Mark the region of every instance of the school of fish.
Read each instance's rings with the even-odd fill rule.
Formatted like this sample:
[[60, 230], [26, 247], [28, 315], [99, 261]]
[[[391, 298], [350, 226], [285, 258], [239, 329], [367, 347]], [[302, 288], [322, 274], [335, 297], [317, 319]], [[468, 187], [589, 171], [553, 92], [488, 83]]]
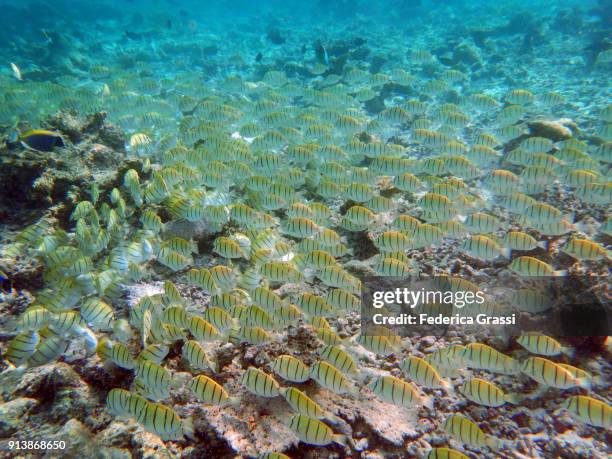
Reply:
[[[422, 357], [411, 355], [411, 342], [382, 327], [377, 335], [339, 336], [334, 320], [361, 311], [361, 279], [347, 264], [355, 255], [350, 239], [357, 234], [370, 241], [377, 254], [366, 261], [372, 274], [391, 277], [417, 276], [423, 271], [413, 255], [451, 246], [462, 257], [485, 265], [492, 263], [517, 276], [563, 276], [590, 266], [604, 276], [609, 268], [609, 249], [601, 241], [611, 237], [612, 105], [602, 106], [595, 141], [575, 136], [559, 142], [531, 134], [526, 123], [562, 110], [565, 99], [557, 92], [534, 94], [527, 88], [514, 88], [501, 97], [461, 89], [469, 74], [440, 64], [438, 72], [426, 81], [413, 77], [410, 68], [398, 67], [372, 74], [356, 65], [334, 75], [323, 63], [312, 66], [312, 78], [289, 78], [282, 71], [270, 70], [258, 82], [232, 76], [206, 84], [190, 73], [178, 73], [174, 79], [159, 80], [96, 65], [89, 71], [98, 88], [71, 90], [57, 83], [34, 83], [12, 62], [14, 77], [3, 90], [0, 121], [28, 111], [28, 97], [45, 97], [52, 109], [74, 109], [83, 114], [103, 110], [127, 132], [126, 149], [139, 166], [124, 172], [116, 188], [83, 190], [71, 214], [69, 231], [44, 219], [26, 228], [2, 250], [2, 258], [35, 257], [44, 267], [44, 286], [31, 306], [17, 318], [16, 331], [1, 358], [17, 375], [62, 357], [71, 342], [81, 342], [89, 355], [134, 373], [130, 388], [110, 388], [105, 407], [114, 416], [130, 417], [163, 440], [196, 441], [192, 417], [181, 417], [165, 400], [176, 389], [186, 386], [200, 403], [234, 409], [242, 401], [220, 384], [215, 350], [221, 345], [256, 346], [285, 341], [288, 328], [302, 322], [319, 338], [319, 360], [309, 367], [290, 349], [266, 368], [245, 368], [239, 382], [248, 393], [264, 398], [283, 397], [295, 414], [285, 422], [300, 441], [312, 445], [351, 445], [351, 439], [334, 429], [340, 418], [306, 394], [299, 385], [309, 381], [341, 397], [373, 397], [401, 407], [436, 410], [436, 392], [441, 390], [487, 408], [522, 403], [529, 394], [507, 392], [489, 380], [497, 373], [569, 393], [553, 414], [568, 413], [577, 421], [602, 429], [612, 429], [612, 408], [603, 383], [572, 363], [572, 349], [554, 337], [528, 333], [514, 339], [521, 349], [515, 358], [479, 341], [448, 345]], [[489, 453], [512, 446], [514, 441], [486, 434], [476, 421], [457, 411], [437, 427], [451, 440]], [[124, 287], [152, 278], [165, 279], [163, 293], [143, 297], [124, 314], [119, 306]], [[394, 358], [402, 377], [370, 373], [354, 349]], [[204, 223], [212, 237], [206, 253], [201, 253], [197, 241], [172, 233], [174, 222]], [[557, 196], [568, 196], [592, 210], [600, 226], [588, 234], [572, 212], [559, 206]], [[411, 88], [416, 96], [388, 99], [380, 113], [369, 113], [364, 106], [388, 84]], [[513, 300], [518, 308], [534, 313], [546, 309], [546, 299], [529, 290], [516, 290]], [[177, 344], [190, 376], [167, 369], [166, 358]], [[429, 459], [466, 458], [460, 450], [437, 446], [426, 453]], [[188, 284], [210, 299], [204, 309], [195, 306], [181, 291]], [[428, 50], [413, 49], [410, 62], [417, 67], [436, 60]], [[572, 266], [557, 267], [554, 255], [560, 252], [572, 258]], [[280, 295], [277, 289], [286, 284], [299, 285], [299, 294]], [[444, 95], [450, 90], [461, 91], [457, 100], [449, 103]], [[284, 458], [283, 452], [261, 452], [260, 458]], [[53, 138], [48, 149], [62, 152]], [[436, 275], [451, 275], [442, 265]], [[31, 134], [21, 136], [26, 149]]]

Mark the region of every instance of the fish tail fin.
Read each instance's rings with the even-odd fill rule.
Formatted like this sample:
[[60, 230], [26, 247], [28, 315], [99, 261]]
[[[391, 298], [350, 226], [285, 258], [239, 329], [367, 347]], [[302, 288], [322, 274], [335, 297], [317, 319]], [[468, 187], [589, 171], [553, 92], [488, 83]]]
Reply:
[[233, 333], [235, 334], [238, 330], [239, 328], [238, 326], [234, 326], [222, 331], [220, 335], [220, 340], [225, 343], [225, 342], [229, 342], [231, 338]]
[[303, 274], [303, 280], [309, 283], [313, 281], [316, 273], [316, 270], [315, 270], [311, 268], [306, 268], [302, 274]]
[[555, 416], [559, 416], [565, 409], [565, 408], [562, 404], [561, 406], [557, 407], [551, 414]]
[[83, 338], [85, 341], [85, 349], [88, 356], [93, 354], [93, 353], [97, 352], [98, 348], [99, 342], [96, 336], [90, 328], [86, 327], [75, 327], [73, 330], [76, 335]]
[[[590, 230], [589, 224], [588, 223], [583, 221], [584, 220], [581, 220], [577, 222], [574, 222], [574, 228], [580, 232], [588, 234]], [[568, 222], [571, 223], [573, 222]]]
[[235, 396], [233, 397], [229, 397], [227, 404], [229, 406], [235, 407], [239, 407], [241, 405], [242, 399], [240, 396]]
[[27, 369], [27, 364], [23, 364], [18, 367], [15, 367], [14, 365], [7, 361], [3, 362], [8, 365], [8, 368], [7, 368], [1, 372], [0, 371], [0, 376], [9, 376], [13, 377], [20, 378]]
[[567, 275], [568, 273], [568, 271], [566, 270], [556, 270], [558, 271], [554, 271], [554, 276], [557, 276], [562, 277]]
[[[213, 373], [217, 373], [218, 371], [219, 363], [218, 365], [218, 360], [215, 355], [215, 357], [211, 360], [209, 361], [210, 365], [210, 369]], [[229, 336], [228, 337], [229, 339]]]
[[590, 389], [592, 384], [592, 382], [589, 378], [585, 377], [584, 378], [580, 378], [576, 379], [577, 385], [585, 389]]
[[547, 241], [539, 241], [536, 245], [546, 251], [548, 251], [549, 246], [549, 242]]
[[500, 249], [500, 255], [505, 258], [510, 260], [511, 259], [512, 249], [508, 248], [504, 248]]
[[194, 417], [190, 416], [182, 420], [183, 424], [183, 431], [184, 435], [192, 439], [195, 439], [194, 432], [194, 427], [193, 418]]
[[570, 358], [571, 358], [574, 356], [575, 350], [574, 348], [568, 346], [566, 347], [562, 347], [561, 349], [561, 353], [565, 355]]
[[229, 342], [236, 345], [242, 342], [242, 338], [240, 335], [240, 327], [238, 326], [233, 326], [227, 330], [228, 335], [227, 338], [227, 342]]
[[364, 385], [369, 377], [369, 375], [365, 372], [361, 370], [360, 370], [355, 374], [355, 378], [359, 384]]
[[338, 424], [342, 422], [342, 419], [335, 415], [331, 413], [326, 413], [324, 417], [324, 419], [328, 421], [333, 424]]
[[450, 381], [446, 380], [442, 380], [442, 388], [446, 390], [450, 395], [454, 394], [454, 387]]
[[424, 406], [429, 409], [427, 410], [433, 411], [434, 409], [434, 400], [432, 397], [426, 396], [422, 396], [422, 398], [421, 398], [423, 406]]
[[485, 442], [488, 447], [493, 450], [496, 451], [500, 449], [504, 446], [505, 446], [503, 441], [502, 440], [492, 436], [487, 436]]
[[505, 401], [512, 404], [519, 404], [524, 398], [525, 397], [520, 394], [516, 393], [505, 394], [504, 399]]
[[359, 386], [355, 385], [351, 385], [348, 390], [348, 393], [354, 396], [358, 396], [360, 392], [360, 390]]
[[347, 438], [345, 435], [339, 434], [334, 434], [332, 437], [332, 441], [341, 445], [346, 446], [347, 446]]

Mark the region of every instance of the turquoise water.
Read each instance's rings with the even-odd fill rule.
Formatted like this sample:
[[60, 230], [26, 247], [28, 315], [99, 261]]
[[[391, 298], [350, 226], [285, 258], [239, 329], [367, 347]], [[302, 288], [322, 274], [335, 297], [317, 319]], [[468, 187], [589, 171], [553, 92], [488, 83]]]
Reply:
[[[610, 272], [612, 180], [611, 1], [187, 1], [0, 1], [0, 457], [282, 457], [505, 458], [604, 458], [610, 446], [612, 369], [609, 336], [569, 336], [545, 322], [556, 312], [546, 276], [575, 294], [586, 284], [604, 335], [611, 316], [605, 297]], [[407, 284], [411, 278], [461, 294], [477, 292], [486, 300], [470, 309], [456, 303], [419, 305], [431, 317], [500, 317], [508, 311], [546, 323], [526, 330], [455, 328], [418, 333], [387, 325], [365, 330], [369, 293], [383, 278]]]

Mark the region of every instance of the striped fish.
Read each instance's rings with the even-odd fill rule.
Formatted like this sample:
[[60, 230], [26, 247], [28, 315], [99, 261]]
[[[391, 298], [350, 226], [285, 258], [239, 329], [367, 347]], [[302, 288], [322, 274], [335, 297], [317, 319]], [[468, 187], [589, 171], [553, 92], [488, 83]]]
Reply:
[[573, 257], [582, 260], [592, 260], [607, 259], [608, 255], [607, 250], [598, 244], [586, 239], [582, 239], [572, 238], [563, 246], [562, 250]]
[[145, 388], [165, 390], [171, 388], [175, 388], [180, 386], [181, 380], [177, 378], [174, 378], [168, 370], [162, 366], [153, 362], [144, 360], [146, 361], [139, 361], [136, 367], [135, 375], [143, 384]]
[[322, 297], [308, 293], [304, 293], [295, 298], [294, 303], [305, 313], [310, 316], [319, 316], [329, 317], [337, 315], [334, 308]]
[[317, 351], [320, 357], [328, 362], [341, 372], [347, 374], [357, 374], [359, 370], [357, 365], [353, 358], [344, 350], [336, 345], [327, 345]]
[[119, 367], [127, 369], [133, 369], [137, 367], [137, 363], [131, 355], [127, 346], [121, 343], [112, 343], [108, 338], [104, 338], [99, 341], [96, 352], [99, 357], [104, 360], [109, 360]]
[[156, 434], [163, 440], [176, 440], [180, 439], [185, 435], [193, 437], [193, 427], [190, 419], [186, 419], [182, 420], [174, 410], [162, 404], [147, 402], [140, 412], [137, 421], [149, 432]]
[[165, 358], [169, 352], [169, 348], [167, 345], [159, 344], [150, 344], [141, 351], [137, 356], [136, 360], [142, 360], [151, 361], [155, 363], [160, 364]]
[[290, 387], [286, 388], [281, 388], [281, 394], [296, 413], [315, 419], [325, 419], [330, 420], [333, 422], [338, 419], [334, 416], [329, 414], [314, 401], [303, 392], [294, 387]]
[[53, 361], [60, 357], [67, 350], [69, 343], [66, 339], [60, 336], [48, 335], [50, 336], [43, 336], [41, 331], [41, 339], [35, 350], [26, 362], [28, 368], [44, 365]]
[[231, 330], [230, 339], [239, 342], [244, 342], [255, 345], [264, 343], [272, 339], [270, 335], [266, 331], [260, 327], [239, 327]]
[[499, 439], [484, 433], [478, 425], [463, 415], [450, 415], [445, 421], [443, 425], [444, 431], [452, 437], [461, 442], [475, 448], [489, 447], [495, 450], [499, 449], [501, 445]]
[[549, 387], [564, 389], [568, 389], [574, 387], [579, 387], [590, 388], [590, 381], [586, 378], [576, 378], [570, 371], [547, 359], [540, 357], [531, 357], [522, 362], [521, 367], [521, 372], [525, 374], [539, 383]]
[[313, 418], [299, 414], [293, 416], [289, 422], [289, 427], [298, 437], [304, 443], [320, 446], [324, 446], [334, 442], [345, 446], [347, 440], [344, 435], [334, 434], [331, 428], [321, 421]]
[[398, 347], [391, 342], [386, 336], [374, 335], [365, 335], [361, 334], [357, 337], [356, 342], [371, 352], [381, 355], [387, 355], [398, 351]]
[[305, 364], [295, 357], [288, 355], [281, 355], [272, 362], [271, 367], [276, 374], [286, 380], [299, 383], [307, 381], [310, 377], [310, 369]]
[[191, 316], [188, 321], [187, 327], [191, 333], [198, 341], [205, 342], [213, 341], [218, 340], [222, 338], [222, 336], [216, 327], [215, 327], [209, 322], [200, 317], [196, 316]]
[[402, 361], [400, 364], [400, 368], [411, 380], [420, 385], [431, 388], [443, 388], [447, 390], [451, 389], [452, 387], [449, 382], [443, 380], [435, 368], [431, 366], [428, 362], [418, 357], [410, 356]]
[[449, 376], [456, 376], [458, 370], [464, 366], [464, 363], [462, 357], [465, 347], [460, 345], [450, 345], [450, 346], [436, 350], [435, 352], [425, 355], [423, 359], [426, 361], [438, 371], [440, 375], [444, 377]]
[[310, 377], [323, 387], [339, 395], [347, 393], [355, 393], [356, 390], [349, 381], [337, 368], [325, 361], [319, 361], [311, 367]]
[[519, 362], [512, 358], [501, 353], [492, 347], [479, 343], [469, 343], [465, 348], [461, 356], [462, 360], [469, 368], [482, 369], [492, 372], [511, 375], [519, 373]]
[[280, 386], [276, 380], [271, 376], [256, 368], [250, 366], [244, 373], [241, 379], [241, 385], [253, 394], [263, 397], [270, 398], [276, 397], [280, 395]]
[[50, 319], [50, 312], [46, 308], [39, 306], [33, 306], [28, 308], [21, 314], [17, 320], [16, 329], [21, 332], [28, 331], [37, 331], [47, 325]]
[[588, 396], [580, 395], [576, 395], [565, 400], [558, 410], [567, 410], [573, 418], [587, 424], [597, 427], [602, 427], [609, 430], [612, 426], [612, 407], [607, 403]]
[[539, 334], [524, 334], [516, 339], [516, 342], [532, 353], [545, 356], [554, 356], [562, 353], [571, 357], [573, 354], [573, 348], [564, 347], [556, 340], [547, 336]]
[[129, 407], [129, 401], [131, 393], [124, 389], [115, 388], [110, 390], [107, 395], [106, 400], [106, 406], [108, 411], [112, 414], [116, 416], [122, 416], [130, 414]]
[[536, 258], [527, 256], [520, 256], [522, 257], [515, 258], [509, 266], [509, 269], [520, 275], [527, 276], [537, 276], [541, 277], [546, 276], [564, 276], [568, 272], [564, 270], [556, 270], [548, 264]]
[[480, 405], [492, 407], [496, 407], [501, 406], [507, 402], [512, 403], [517, 403], [517, 396], [514, 394], [506, 394], [499, 388], [495, 385], [482, 379], [477, 378], [473, 378], [468, 380], [460, 387], [459, 391], [469, 400]]
[[380, 376], [373, 379], [368, 385], [372, 392], [378, 396], [383, 401], [399, 406], [408, 407], [412, 407], [416, 405], [423, 405], [433, 410], [433, 400], [420, 394], [415, 387], [411, 384], [393, 376]]
[[187, 384], [187, 386], [201, 402], [208, 404], [224, 406], [225, 405], [238, 405], [240, 402], [240, 398], [236, 397], [231, 397], [222, 386], [210, 378], [204, 375], [200, 375], [191, 379]]
[[211, 362], [203, 347], [196, 341], [190, 340], [183, 343], [182, 354], [192, 367], [199, 370], [210, 369], [214, 372], [218, 371], [215, 363]]
[[110, 330], [113, 322], [115, 318], [113, 309], [105, 302], [97, 298], [90, 298], [83, 303], [80, 308], [80, 312], [83, 319], [93, 328], [99, 330]]

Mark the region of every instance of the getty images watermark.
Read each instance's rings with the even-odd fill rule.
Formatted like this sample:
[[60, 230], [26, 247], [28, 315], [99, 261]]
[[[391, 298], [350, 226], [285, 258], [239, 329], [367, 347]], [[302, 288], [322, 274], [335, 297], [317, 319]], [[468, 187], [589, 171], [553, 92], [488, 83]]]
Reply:
[[366, 335], [377, 335], [382, 325], [401, 336], [442, 336], [452, 330], [476, 335], [482, 333], [506, 336], [534, 332], [555, 336], [606, 336], [610, 334], [612, 316], [608, 280], [583, 276], [512, 278], [483, 286], [461, 277], [439, 276], [425, 279], [409, 278], [370, 277], [363, 279], [362, 296], [362, 333]]

